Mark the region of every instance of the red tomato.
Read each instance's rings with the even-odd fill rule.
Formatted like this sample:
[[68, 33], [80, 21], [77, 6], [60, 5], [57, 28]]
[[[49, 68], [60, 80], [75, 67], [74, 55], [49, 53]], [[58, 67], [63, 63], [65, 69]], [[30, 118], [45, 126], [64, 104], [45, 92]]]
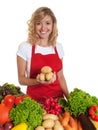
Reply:
[[16, 105], [20, 104], [23, 100], [23, 96], [17, 96], [15, 99], [15, 105]]
[[15, 96], [13, 95], [6, 95], [4, 99], [4, 104], [10, 108], [12, 108], [14, 104], [15, 100]]
[[0, 106], [0, 124], [2, 124], [2, 125], [9, 121], [10, 121], [9, 115], [10, 111], [9, 107], [8, 107], [3, 103], [1, 103]]

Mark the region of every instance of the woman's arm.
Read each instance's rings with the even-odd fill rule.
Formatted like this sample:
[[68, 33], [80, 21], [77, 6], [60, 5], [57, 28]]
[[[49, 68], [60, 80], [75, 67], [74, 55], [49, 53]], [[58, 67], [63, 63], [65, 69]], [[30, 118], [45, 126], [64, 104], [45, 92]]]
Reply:
[[69, 96], [69, 91], [68, 90], [66, 81], [63, 73], [63, 69], [61, 70], [60, 70], [57, 74], [59, 82], [64, 93], [66, 98], [70, 97]]
[[19, 56], [17, 56], [17, 62], [18, 76], [18, 80], [21, 85], [28, 85], [26, 86], [32, 85], [39, 84], [36, 79], [28, 78], [26, 75], [27, 66], [27, 62]]

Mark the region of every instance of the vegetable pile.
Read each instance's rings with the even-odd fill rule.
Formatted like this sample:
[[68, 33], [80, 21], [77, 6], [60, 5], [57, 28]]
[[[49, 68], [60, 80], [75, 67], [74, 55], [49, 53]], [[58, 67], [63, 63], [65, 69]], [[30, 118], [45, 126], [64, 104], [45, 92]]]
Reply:
[[64, 110], [67, 111], [69, 111], [71, 114], [72, 115], [76, 117], [80, 114], [82, 113], [87, 114], [88, 114], [88, 110], [91, 106], [96, 105], [98, 105], [98, 101], [97, 97], [93, 96], [92, 96], [88, 93], [87, 93], [84, 91], [80, 89], [76, 88], [70, 93], [70, 95], [67, 101], [63, 99], [60, 99], [59, 102], [61, 104], [64, 106]]
[[25, 94], [21, 91], [20, 87], [16, 86], [13, 84], [6, 83], [1, 86], [0, 87], [0, 103], [4, 98], [5, 96], [9, 94], [16, 95], [23, 95]]
[[27, 124], [29, 127], [28, 129], [31, 130], [35, 130], [33, 129], [39, 125], [41, 125], [42, 119], [42, 117], [44, 110], [40, 105], [41, 104], [39, 104], [35, 101], [29, 98], [24, 98], [24, 100], [18, 105], [14, 108], [11, 109], [10, 114], [10, 120], [13, 121], [14, 125], [16, 125], [23, 122]]
[[0, 99], [1, 97], [0, 104], [0, 130], [66, 130], [97, 130], [98, 128], [98, 101], [97, 97], [93, 96], [92, 96], [88, 93], [80, 89], [76, 88], [71, 92], [70, 93], [69, 97], [67, 100], [64, 98], [53, 98], [51, 97], [46, 99], [45, 103], [41, 104], [36, 101], [32, 99], [27, 95], [21, 92], [21, 89], [13, 84], [10, 84], [6, 83], [2, 86], [0, 86]]

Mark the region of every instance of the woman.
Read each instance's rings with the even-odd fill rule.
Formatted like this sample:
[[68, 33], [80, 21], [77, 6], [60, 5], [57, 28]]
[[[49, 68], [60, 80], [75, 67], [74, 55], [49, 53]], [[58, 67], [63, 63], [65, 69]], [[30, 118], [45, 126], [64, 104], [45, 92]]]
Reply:
[[[18, 75], [19, 83], [22, 85], [27, 85], [27, 94], [33, 99], [41, 103], [45, 102], [46, 99], [51, 97], [56, 98], [60, 98], [64, 96], [64, 94], [67, 99], [69, 95], [69, 94], [65, 78], [64, 79], [62, 63], [63, 55], [63, 49], [61, 45], [61, 44], [56, 41], [58, 35], [57, 26], [57, 21], [55, 16], [51, 9], [47, 7], [40, 7], [32, 14], [31, 18], [28, 22], [28, 40], [25, 42], [21, 43], [18, 49], [17, 54], [17, 61]], [[53, 78], [49, 81], [40, 81], [39, 78], [40, 71], [43, 66], [49, 66], [51, 67], [53, 72], [54, 72]]]

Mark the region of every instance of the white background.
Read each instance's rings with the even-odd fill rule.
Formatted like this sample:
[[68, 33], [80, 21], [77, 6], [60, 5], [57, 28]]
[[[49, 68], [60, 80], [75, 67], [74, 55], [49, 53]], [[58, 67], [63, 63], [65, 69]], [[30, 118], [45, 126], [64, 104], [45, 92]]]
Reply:
[[26, 40], [27, 36], [27, 21], [31, 16], [33, 12], [37, 8], [41, 6], [47, 6], [51, 8], [55, 14], [57, 18], [58, 24], [59, 34], [58, 41], [61, 42], [64, 48], [65, 53], [64, 62], [64, 72], [69, 90], [70, 91], [77, 87], [82, 89], [89, 93], [98, 97], [97, 91], [98, 83], [98, 45], [97, 47], [98, 41], [98, 0], [0, 0], [0, 85], [2, 85], [6, 82], [11, 83], [13, 83], [18, 86], [21, 86], [22, 91], [26, 91], [26, 86], [23, 86], [19, 85], [18, 80], [17, 73], [16, 54], [17, 48], [18, 50], [18, 45], [25, 40]]

